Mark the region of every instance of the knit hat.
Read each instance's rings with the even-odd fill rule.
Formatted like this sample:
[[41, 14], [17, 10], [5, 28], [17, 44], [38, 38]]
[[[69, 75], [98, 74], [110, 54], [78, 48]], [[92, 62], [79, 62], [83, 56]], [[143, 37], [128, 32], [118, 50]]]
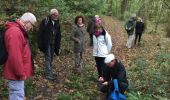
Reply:
[[108, 54], [110, 55], [106, 55], [108, 56], [106, 57], [104, 62], [106, 63], [110, 63], [111, 61], [115, 59], [115, 58], [114, 54]]

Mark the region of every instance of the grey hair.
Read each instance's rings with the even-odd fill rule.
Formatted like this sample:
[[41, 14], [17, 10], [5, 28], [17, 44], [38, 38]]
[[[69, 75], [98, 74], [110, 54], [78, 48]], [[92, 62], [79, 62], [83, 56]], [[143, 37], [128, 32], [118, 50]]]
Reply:
[[57, 13], [58, 15], [58, 10], [56, 9], [51, 9], [50, 11], [50, 15]]
[[35, 25], [35, 24], [37, 21], [35, 15], [29, 12], [27, 12], [23, 14], [20, 18], [20, 20], [24, 22], [28, 21]]

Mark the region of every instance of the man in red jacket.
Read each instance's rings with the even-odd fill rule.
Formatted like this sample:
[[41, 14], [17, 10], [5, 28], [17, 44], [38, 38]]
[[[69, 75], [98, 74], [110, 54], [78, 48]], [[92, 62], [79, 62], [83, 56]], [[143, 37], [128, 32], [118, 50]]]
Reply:
[[6, 30], [5, 35], [5, 45], [8, 53], [8, 57], [6, 62], [4, 65], [3, 70], [3, 74], [4, 78], [8, 80], [9, 96], [9, 100], [24, 100], [24, 80], [25, 80], [31, 76], [33, 75], [33, 65], [30, 48], [28, 41], [28, 31], [32, 29], [36, 22], [36, 18], [32, 13], [28, 12], [26, 13], [25, 13], [18, 19], [14, 22], [7, 22], [5, 25]]

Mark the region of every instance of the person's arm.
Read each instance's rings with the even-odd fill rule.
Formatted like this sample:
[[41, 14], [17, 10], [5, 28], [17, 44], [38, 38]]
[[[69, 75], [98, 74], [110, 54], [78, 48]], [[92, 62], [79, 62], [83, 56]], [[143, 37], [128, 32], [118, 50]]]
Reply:
[[61, 37], [61, 33], [59, 20], [56, 21], [57, 25], [56, 23], [57, 28], [56, 26], [57, 30], [55, 38], [55, 50], [54, 50], [57, 56], [59, 56], [59, 55], [61, 51], [60, 51]]
[[111, 75], [110, 70], [111, 69], [107, 68], [107, 67], [106, 65], [106, 70], [104, 71], [106, 71], [104, 75], [104, 82], [101, 84], [106, 85], [108, 85], [111, 80], [111, 78], [110, 73]]
[[[11, 68], [18, 78], [20, 80], [25, 80], [26, 76], [25, 75], [24, 69], [23, 58], [23, 51], [24, 53], [23, 48], [24, 48], [23, 45], [24, 38], [20, 35], [23, 34], [18, 30], [14, 29], [16, 30], [11, 31], [11, 34], [13, 34], [9, 36], [7, 40], [8, 42], [7, 47], [8, 45], [8, 61], [11, 65]], [[13, 32], [15, 33], [12, 33]]]
[[106, 36], [105, 36], [107, 48], [109, 53], [111, 52], [112, 47], [112, 43], [111, 36], [107, 33], [109, 32], [106, 32]]
[[146, 31], [145, 30], [145, 26], [143, 22], [142, 23], [142, 32]]
[[123, 81], [126, 75], [126, 73], [124, 65], [123, 65], [120, 61], [118, 65], [118, 69], [117, 78], [119, 83]]
[[76, 27], [74, 25], [72, 28], [71, 35], [70, 39], [74, 41], [75, 42], [80, 43], [80, 40], [77, 38], [75, 36], [77, 32], [76, 31]]
[[38, 46], [41, 51], [45, 50], [44, 49], [43, 45], [44, 47], [43, 40], [43, 33], [45, 30], [45, 20], [42, 20], [42, 22], [40, 24], [38, 35]]

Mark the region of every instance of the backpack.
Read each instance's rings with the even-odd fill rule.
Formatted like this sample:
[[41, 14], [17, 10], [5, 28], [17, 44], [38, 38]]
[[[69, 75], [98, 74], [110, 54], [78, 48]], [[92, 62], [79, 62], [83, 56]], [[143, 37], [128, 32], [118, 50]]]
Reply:
[[5, 45], [4, 34], [5, 36], [5, 30], [4, 29], [0, 29], [0, 65], [2, 65], [6, 62], [8, 55]]
[[122, 94], [119, 92], [118, 82], [117, 79], [115, 79], [113, 80], [114, 86], [114, 90], [109, 97], [108, 100], [126, 100], [126, 97]]
[[[5, 63], [8, 57], [8, 53], [5, 46], [5, 31], [8, 29], [1, 28], [0, 31], [0, 65], [6, 64]], [[8, 21], [15, 22], [15, 20], [13, 19]], [[21, 30], [22, 31], [23, 31], [21, 27], [19, 25], [19, 27]]]
[[126, 31], [130, 31], [134, 29], [135, 27], [134, 23], [135, 25], [134, 20], [131, 19], [127, 21], [125, 25], [125, 29]]

